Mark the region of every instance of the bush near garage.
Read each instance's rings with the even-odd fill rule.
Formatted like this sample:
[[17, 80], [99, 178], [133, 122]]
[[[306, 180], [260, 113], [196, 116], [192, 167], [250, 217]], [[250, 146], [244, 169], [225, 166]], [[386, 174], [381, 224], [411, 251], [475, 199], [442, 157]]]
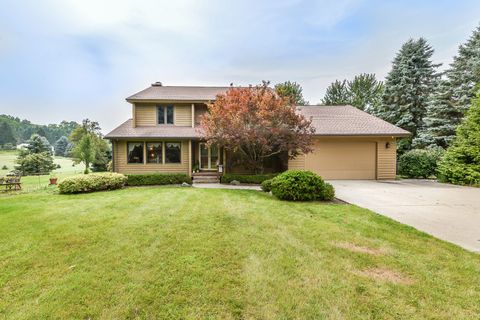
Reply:
[[93, 173], [91, 174], [85, 174], [68, 177], [61, 181], [58, 186], [60, 193], [65, 194], [85, 193], [99, 191], [119, 189], [123, 187], [126, 184], [127, 178], [125, 175], [116, 173]]
[[435, 175], [439, 161], [440, 161], [444, 153], [443, 149], [437, 148], [433, 149], [414, 149], [407, 152], [400, 156], [399, 161], [399, 175], [410, 178], [428, 178]]
[[310, 171], [289, 170], [272, 179], [271, 186], [271, 191], [273, 195], [280, 199], [294, 201], [333, 200], [335, 194], [333, 186], [327, 183], [318, 175]]

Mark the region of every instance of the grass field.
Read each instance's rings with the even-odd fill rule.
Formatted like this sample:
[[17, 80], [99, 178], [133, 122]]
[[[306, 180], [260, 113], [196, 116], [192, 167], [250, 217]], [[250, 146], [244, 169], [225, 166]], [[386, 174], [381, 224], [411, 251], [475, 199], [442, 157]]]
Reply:
[[[74, 165], [72, 159], [63, 157], [54, 157], [54, 162], [62, 167], [56, 170], [52, 173], [60, 180], [65, 177], [71, 175], [80, 173], [84, 172], [81, 164], [77, 165]], [[40, 176], [30, 176], [22, 177], [22, 188], [26, 191], [32, 191], [40, 189], [44, 189], [48, 187], [50, 175], [42, 175]], [[11, 171], [14, 170], [15, 164], [15, 160], [18, 154], [18, 150], [10, 151], [0, 150], [0, 176], [4, 176]], [[2, 169], [5, 165], [8, 169]]]
[[11, 319], [356, 319], [475, 319], [480, 316], [480, 257], [474, 254], [356, 206], [335, 204], [281, 202], [264, 193], [253, 191], [163, 187], [135, 188], [81, 195], [58, 195], [54, 189], [0, 197], [0, 318]]

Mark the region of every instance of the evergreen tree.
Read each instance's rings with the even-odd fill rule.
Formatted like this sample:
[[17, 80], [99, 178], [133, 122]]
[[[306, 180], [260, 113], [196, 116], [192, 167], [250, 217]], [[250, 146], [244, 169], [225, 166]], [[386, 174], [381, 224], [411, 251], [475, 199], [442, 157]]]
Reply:
[[54, 149], [56, 157], [57, 156], [63, 156], [63, 157], [67, 156], [67, 150], [69, 146], [69, 142], [67, 138], [68, 137], [62, 136], [55, 142]]
[[464, 44], [460, 45], [458, 53], [450, 67], [445, 73], [447, 78], [441, 82], [430, 99], [427, 110], [427, 115], [425, 119], [425, 127], [414, 142], [417, 147], [434, 146], [439, 146], [443, 148], [447, 148], [455, 135], [455, 129], [461, 121], [466, 111], [469, 107], [475, 92], [475, 85], [480, 82], [480, 26], [473, 33], [469, 40]]
[[34, 174], [47, 174], [54, 170], [56, 166], [54, 163], [52, 156], [51, 147], [48, 141], [45, 137], [39, 136], [38, 134], [34, 134], [27, 143], [28, 143], [26, 149], [20, 151], [20, 153], [15, 162], [19, 165], [15, 167], [15, 169], [21, 171], [23, 175]]
[[479, 25], [465, 44], [460, 45], [457, 56], [455, 56], [453, 61], [446, 73], [452, 87], [452, 103], [454, 107], [465, 113], [471, 104], [472, 100], [475, 96], [475, 88], [476, 84], [480, 83], [480, 27]]
[[278, 95], [282, 97], [290, 99], [291, 103], [295, 105], [308, 105], [308, 102], [304, 100], [303, 93], [302, 94], [303, 89], [302, 88], [298, 83], [289, 81], [287, 81], [282, 83], [276, 84], [274, 88]]
[[438, 146], [446, 149], [454, 138], [457, 124], [461, 121], [463, 114], [460, 110], [454, 107], [451, 99], [452, 95], [452, 86], [448, 80], [440, 80], [437, 85], [435, 91], [430, 98], [427, 107], [427, 112], [424, 121], [424, 127], [419, 133], [417, 137], [413, 142], [414, 148], [436, 147]]
[[52, 149], [50, 144], [46, 138], [37, 134], [33, 134], [29, 140], [27, 142], [27, 150], [31, 153], [39, 153], [44, 152], [51, 153]]
[[457, 127], [457, 135], [439, 165], [438, 171], [440, 180], [456, 184], [463, 184], [480, 186], [480, 93], [467, 112], [463, 122]]
[[[416, 40], [411, 39], [403, 44], [399, 52], [394, 59], [391, 71], [387, 76], [385, 84], [385, 91], [382, 98], [382, 105], [378, 113], [380, 117], [412, 133], [412, 138], [416, 137], [418, 132], [424, 125], [424, 119], [427, 109], [428, 98], [434, 90], [438, 75], [436, 69], [439, 65], [434, 64], [431, 60], [434, 51], [424, 38], [420, 38]], [[399, 142], [399, 151], [401, 153], [411, 148], [411, 139], [407, 139]]]
[[341, 81], [337, 80], [331, 84], [327, 89], [324, 97], [321, 104], [328, 105], [345, 105], [350, 103], [350, 94], [348, 86], [348, 82], [345, 80]]
[[350, 100], [349, 104], [367, 112], [371, 113], [375, 113], [375, 110], [377, 110], [381, 103], [382, 93], [383, 95], [384, 87], [383, 82], [377, 80], [374, 74], [364, 74], [366, 73], [355, 76], [353, 80], [348, 82], [348, 88], [349, 92]]
[[16, 140], [14, 134], [14, 133], [10, 125], [6, 122], [1, 120], [0, 125], [0, 146], [7, 144], [11, 144], [15, 145], [16, 144]]

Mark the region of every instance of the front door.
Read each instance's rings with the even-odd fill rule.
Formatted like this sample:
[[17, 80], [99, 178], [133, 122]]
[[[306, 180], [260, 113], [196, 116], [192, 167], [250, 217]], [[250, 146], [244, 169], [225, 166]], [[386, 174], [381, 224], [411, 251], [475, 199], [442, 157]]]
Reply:
[[219, 154], [219, 149], [217, 146], [213, 145], [209, 147], [204, 143], [200, 143], [199, 150], [200, 169], [207, 170], [216, 170], [218, 167], [220, 157]]

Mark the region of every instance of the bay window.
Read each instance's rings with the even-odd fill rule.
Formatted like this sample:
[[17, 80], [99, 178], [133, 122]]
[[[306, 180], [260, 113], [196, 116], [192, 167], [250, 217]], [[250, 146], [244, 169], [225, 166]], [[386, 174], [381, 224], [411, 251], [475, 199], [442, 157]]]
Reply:
[[163, 160], [162, 153], [162, 143], [160, 142], [149, 143], [151, 142], [147, 143], [147, 163], [154, 163], [159, 164], [163, 163], [162, 158]]
[[181, 161], [181, 143], [177, 142], [165, 142], [165, 163], [180, 163]]

